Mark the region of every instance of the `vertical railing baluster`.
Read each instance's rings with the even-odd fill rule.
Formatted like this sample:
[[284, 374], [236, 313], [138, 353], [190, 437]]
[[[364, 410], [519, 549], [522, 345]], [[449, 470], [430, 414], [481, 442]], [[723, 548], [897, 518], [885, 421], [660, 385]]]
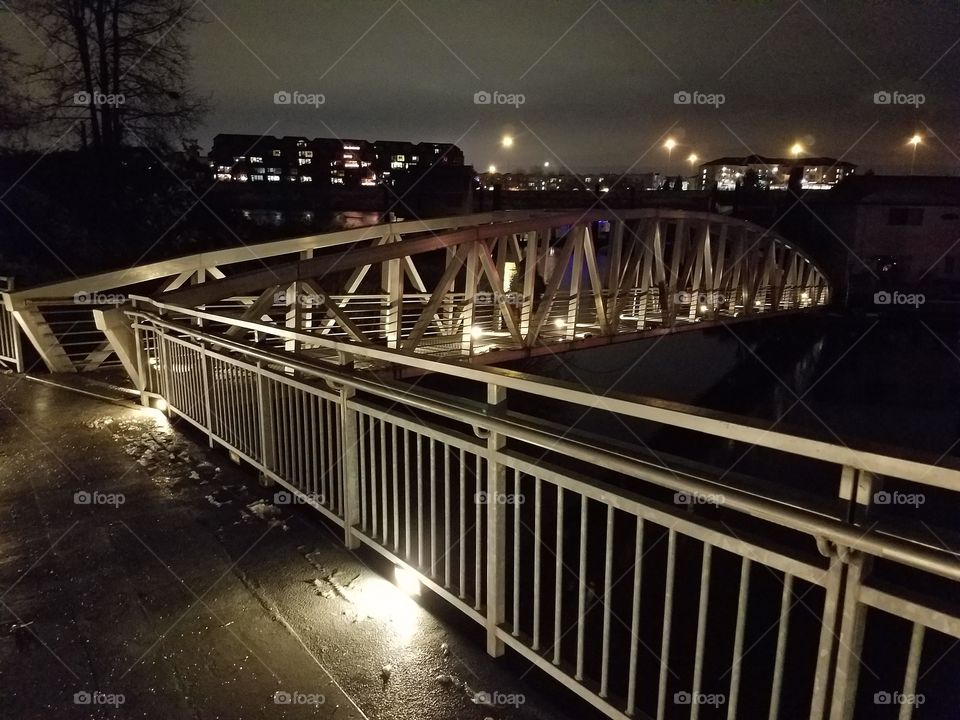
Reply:
[[614, 506], [608, 504], [605, 541], [604, 582], [603, 607], [603, 624], [602, 637], [600, 697], [607, 697], [609, 685], [609, 669], [610, 637], [612, 594], [613, 548], [615, 513]]
[[733, 659], [730, 675], [731, 676], [728, 703], [727, 720], [734, 720], [737, 716], [737, 709], [742, 669], [743, 649], [746, 620], [746, 615], [749, 598], [751, 560], [744, 556], [741, 561], [741, 574], [738, 594], [737, 615], [734, 638]]
[[769, 712], [768, 720], [776, 720], [779, 716], [780, 704], [787, 640], [788, 642], [789, 617], [792, 595], [793, 576], [788, 573], [785, 575], [781, 601], [777, 642]]
[[663, 630], [660, 657], [660, 671], [658, 691], [657, 720], [664, 720], [666, 707], [666, 701], [669, 667], [670, 644], [672, 625], [673, 593], [675, 578], [676, 550], [676, 531], [672, 527], [668, 531], [668, 543], [663, 618]]
[[704, 543], [701, 568], [699, 605], [698, 606], [698, 618], [694, 666], [693, 682], [691, 691], [692, 699], [690, 720], [698, 720], [700, 704], [697, 700], [700, 694], [704, 657], [704, 650], [707, 626], [707, 613], [710, 591], [711, 562], [712, 546], [708, 543]]

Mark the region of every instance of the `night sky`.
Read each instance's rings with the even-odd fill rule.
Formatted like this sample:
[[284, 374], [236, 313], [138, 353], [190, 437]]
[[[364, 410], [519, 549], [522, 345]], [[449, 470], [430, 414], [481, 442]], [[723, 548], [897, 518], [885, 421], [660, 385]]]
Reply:
[[[529, 169], [549, 160], [555, 169], [683, 172], [691, 151], [703, 159], [751, 153], [783, 155], [799, 140], [810, 154], [835, 156], [881, 172], [904, 172], [911, 162], [907, 140], [915, 131], [925, 136], [916, 159], [917, 172], [956, 174], [960, 164], [960, 5], [956, 2], [639, 2], [552, 0], [337, 0], [200, 0], [194, 10], [207, 22], [191, 30], [195, 87], [210, 99], [211, 111], [195, 135], [206, 149], [217, 132], [456, 142], [464, 149], [467, 161], [484, 170], [492, 162], [501, 170]], [[319, 107], [274, 105], [275, 92], [321, 93], [326, 101]], [[481, 90], [524, 94], [522, 106], [474, 104], [474, 94]], [[677, 91], [723, 94], [721, 106], [674, 104]], [[922, 105], [877, 105], [873, 95], [882, 91], [924, 95]], [[680, 141], [669, 163], [661, 142], [669, 135]], [[14, 45], [21, 50], [35, 43], [21, 27]], [[499, 138], [507, 132], [517, 138], [513, 149], [499, 148]]]

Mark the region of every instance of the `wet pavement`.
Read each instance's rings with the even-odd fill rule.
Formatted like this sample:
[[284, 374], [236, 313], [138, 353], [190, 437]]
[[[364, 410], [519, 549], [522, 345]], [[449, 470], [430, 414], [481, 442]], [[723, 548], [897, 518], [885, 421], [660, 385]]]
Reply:
[[372, 551], [349, 552], [341, 543], [341, 532], [308, 509], [276, 503], [275, 489], [260, 487], [251, 471], [232, 464], [223, 451], [207, 449], [204, 437], [169, 422], [160, 412], [100, 400], [10, 375], [0, 376], [0, 718], [177, 718], [245, 720], [249, 718], [522, 719], [593, 717], [584, 705], [515, 656], [492, 660], [483, 653], [483, 634], [435, 597], [422, 596], [415, 602], [385, 579], [391, 569]]

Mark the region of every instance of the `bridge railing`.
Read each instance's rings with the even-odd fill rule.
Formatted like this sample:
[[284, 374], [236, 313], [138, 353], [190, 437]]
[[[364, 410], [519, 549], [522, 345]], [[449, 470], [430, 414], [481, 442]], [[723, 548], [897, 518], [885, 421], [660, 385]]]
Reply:
[[[488, 652], [495, 657], [510, 648], [611, 718], [700, 716], [794, 718], [910, 717], [932, 711], [949, 685], [930, 684], [958, 666], [938, 659], [960, 633], [960, 563], [947, 545], [916, 538], [920, 525], [907, 508], [893, 519], [883, 514], [884, 493], [922, 492], [942, 503], [957, 503], [960, 471], [795, 436], [672, 405], [585, 392], [560, 382], [383, 348], [323, 339], [327, 361], [233, 340], [209, 328], [230, 326], [228, 317], [139, 298], [126, 315], [133, 323], [135, 364], [144, 369], [143, 396], [154, 399], [343, 529], [347, 546], [366, 545], [419, 578], [420, 582], [486, 629]], [[630, 446], [586, 434], [578, 425], [550, 422], [553, 409], [537, 415], [537, 405], [549, 399], [581, 414], [603, 412], [610, 424], [642, 421], [656, 428], [766, 448], [789, 460], [815, 460], [831, 470], [828, 496], [800, 498], [780, 492], [774, 476], [761, 489], [727, 481], [717, 471], [651, 452], [639, 438]], [[314, 336], [259, 323], [243, 323], [262, 340], [318, 345]], [[412, 369], [442, 380], [430, 389], [362, 370], [366, 367]]]
[[[0, 303], [0, 362], [13, 368], [18, 372], [23, 372], [24, 364], [20, 333], [14, 315]], [[0, 277], [0, 292], [12, 292], [14, 288], [14, 277]]]

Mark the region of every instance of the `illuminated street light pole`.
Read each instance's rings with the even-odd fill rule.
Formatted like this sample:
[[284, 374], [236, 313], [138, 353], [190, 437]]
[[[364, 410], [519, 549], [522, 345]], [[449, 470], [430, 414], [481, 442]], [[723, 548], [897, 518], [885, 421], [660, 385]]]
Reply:
[[922, 138], [919, 134], [915, 134], [909, 139], [908, 144], [912, 145], [912, 151], [910, 172], [911, 177], [914, 173], [914, 168], [917, 149], [918, 145], [922, 142]]
[[799, 158], [799, 155], [804, 152], [804, 148], [799, 143], [795, 143], [790, 150], [793, 155], [795, 160]]
[[672, 157], [672, 150], [676, 147], [677, 143], [673, 138], [669, 138], [664, 142], [664, 147], [668, 152], [668, 165]]

